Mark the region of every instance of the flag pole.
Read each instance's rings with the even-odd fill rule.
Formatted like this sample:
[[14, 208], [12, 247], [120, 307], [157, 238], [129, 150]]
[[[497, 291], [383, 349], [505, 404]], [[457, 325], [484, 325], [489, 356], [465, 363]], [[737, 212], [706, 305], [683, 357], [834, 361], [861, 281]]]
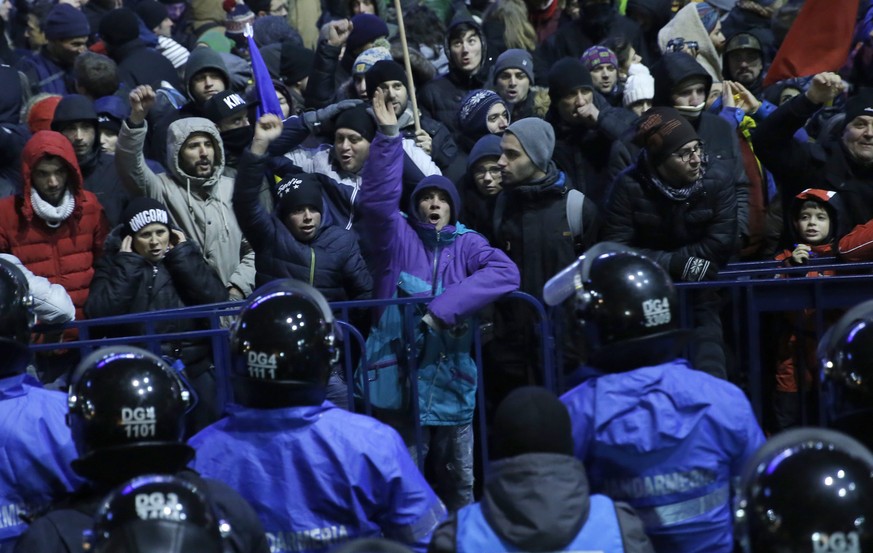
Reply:
[[407, 78], [407, 89], [412, 103], [414, 123], [416, 134], [421, 130], [420, 121], [415, 89], [404, 23], [401, 5], [401, 0], [394, 0], [394, 4], [397, 18], [399, 34], [402, 48], [405, 70]]

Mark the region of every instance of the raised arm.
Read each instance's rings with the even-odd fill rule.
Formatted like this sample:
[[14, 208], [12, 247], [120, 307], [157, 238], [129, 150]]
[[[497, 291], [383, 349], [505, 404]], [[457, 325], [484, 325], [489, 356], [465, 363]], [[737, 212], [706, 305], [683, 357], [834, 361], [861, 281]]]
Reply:
[[276, 221], [259, 200], [260, 186], [264, 175], [268, 151], [272, 142], [283, 132], [283, 124], [277, 116], [272, 114], [265, 114], [256, 122], [253, 141], [249, 149], [244, 152], [239, 161], [233, 196], [233, 208], [241, 229], [256, 252], [274, 243], [276, 232]]
[[129, 94], [129, 99], [131, 106], [131, 116], [123, 122], [119, 134], [115, 155], [116, 167], [122, 183], [129, 193], [134, 196], [145, 196], [156, 199], [162, 200], [162, 182], [146, 164], [143, 149], [148, 128], [146, 118], [150, 109], [154, 106], [156, 97], [154, 90], [149, 85], [141, 85], [132, 90]]

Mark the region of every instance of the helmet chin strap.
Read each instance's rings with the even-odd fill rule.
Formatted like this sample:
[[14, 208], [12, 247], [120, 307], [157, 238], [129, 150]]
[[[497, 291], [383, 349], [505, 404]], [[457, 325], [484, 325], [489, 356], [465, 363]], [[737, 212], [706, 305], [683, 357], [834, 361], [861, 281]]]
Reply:
[[685, 117], [689, 119], [695, 119], [699, 117], [705, 107], [705, 101], [695, 106], [673, 106], [678, 111]]

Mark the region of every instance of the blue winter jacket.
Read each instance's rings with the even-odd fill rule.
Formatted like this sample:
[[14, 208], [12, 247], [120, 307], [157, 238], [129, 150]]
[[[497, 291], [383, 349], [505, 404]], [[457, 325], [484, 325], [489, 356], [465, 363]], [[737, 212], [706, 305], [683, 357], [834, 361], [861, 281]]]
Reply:
[[16, 539], [27, 527], [19, 517], [20, 513], [32, 512], [44, 508], [55, 499], [79, 486], [83, 481], [70, 469], [70, 462], [78, 457], [65, 418], [67, 411], [66, 396], [62, 393], [43, 389], [35, 379], [28, 375], [17, 375], [0, 379], [0, 443], [4, 444], [0, 452], [0, 551], [10, 550]]
[[370, 417], [349, 413], [326, 401], [322, 405], [263, 410], [234, 406], [227, 417], [206, 428], [188, 441], [197, 451], [192, 467], [204, 476], [222, 481], [238, 491], [251, 504], [262, 520], [273, 553], [298, 552], [322, 552], [339, 543], [356, 538], [383, 536], [405, 544], [417, 551], [425, 552], [434, 528], [447, 516], [445, 509], [414, 464], [403, 442], [394, 430]]
[[[403, 160], [400, 135], [389, 136], [379, 131], [371, 145], [368, 161], [363, 168], [359, 204], [361, 240], [370, 255], [368, 262], [374, 277], [374, 297], [381, 298], [436, 296], [427, 304], [427, 311], [447, 326], [448, 330], [419, 329], [418, 387], [421, 425], [458, 425], [472, 422], [478, 371], [470, 354], [473, 330], [468, 317], [505, 294], [518, 289], [520, 282], [518, 268], [503, 252], [490, 246], [483, 236], [466, 228], [457, 219], [461, 207], [457, 191], [451, 181], [440, 176], [429, 176], [422, 180], [412, 192], [408, 218], [400, 210]], [[368, 362], [379, 370], [388, 371], [397, 363], [395, 342], [402, 334], [402, 318], [396, 306], [383, 311], [367, 342]], [[437, 188], [446, 192], [451, 200], [451, 222], [438, 232], [433, 224], [420, 219], [415, 202], [418, 192], [428, 188]]]
[[355, 234], [338, 226], [329, 224], [323, 219], [315, 237], [307, 243], [299, 242], [276, 215], [269, 213], [259, 200], [258, 196], [268, 157], [254, 155], [247, 149], [240, 158], [233, 196], [234, 213], [243, 232], [255, 252], [256, 286], [260, 286], [272, 280], [291, 277], [308, 283], [321, 291], [328, 301], [337, 301], [367, 299], [372, 296], [372, 279], [360, 251]]
[[576, 455], [585, 464], [592, 491], [630, 504], [641, 518], [658, 553], [730, 553], [733, 549], [730, 491], [731, 479], [739, 477], [746, 461], [765, 440], [748, 401], [742, 391], [732, 384], [691, 368], [686, 361], [678, 359], [668, 363], [615, 374], [605, 374], [586, 381], [561, 397], [571, 415]]

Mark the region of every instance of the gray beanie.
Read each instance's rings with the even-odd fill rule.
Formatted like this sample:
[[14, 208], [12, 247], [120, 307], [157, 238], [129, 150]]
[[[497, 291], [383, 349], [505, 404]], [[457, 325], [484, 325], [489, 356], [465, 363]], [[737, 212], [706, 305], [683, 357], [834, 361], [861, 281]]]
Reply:
[[518, 69], [526, 74], [532, 84], [534, 81], [534, 75], [533, 60], [531, 55], [528, 51], [521, 49], [508, 49], [501, 54], [497, 59], [494, 66], [494, 79], [496, 80], [502, 71], [509, 69]]
[[514, 122], [505, 131], [514, 135], [535, 166], [543, 171], [547, 171], [552, 158], [555, 142], [554, 128], [544, 120], [534, 117], [529, 117]]

